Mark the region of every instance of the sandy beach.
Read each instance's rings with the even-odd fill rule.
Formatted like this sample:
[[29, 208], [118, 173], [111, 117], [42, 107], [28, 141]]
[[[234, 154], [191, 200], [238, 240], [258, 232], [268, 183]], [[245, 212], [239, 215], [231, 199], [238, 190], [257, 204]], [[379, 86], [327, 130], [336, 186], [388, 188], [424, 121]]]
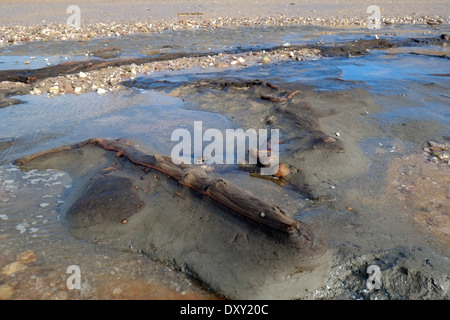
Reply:
[[367, 17], [367, 9], [370, 5], [374, 4], [380, 7], [382, 17], [425, 16], [435, 16], [448, 17], [450, 13], [448, 2], [440, 0], [412, 1], [405, 1], [383, 0], [375, 2], [356, 0], [319, 0], [315, 1], [301, 0], [268, 0], [248, 1], [226, 0], [198, 1], [176, 0], [163, 1], [157, 0], [144, 1], [140, 0], [128, 1], [114, 1], [99, 0], [94, 2], [85, 0], [72, 1], [62, 0], [46, 0], [42, 1], [32, 0], [5, 0], [0, 5], [0, 25], [15, 24], [29, 25], [59, 23], [65, 23], [68, 16], [66, 10], [69, 5], [78, 5], [81, 10], [82, 24], [101, 22], [128, 22], [178, 18], [183, 14], [189, 13], [204, 18], [229, 17], [234, 18], [276, 17], [283, 15], [289, 17], [340, 18]]

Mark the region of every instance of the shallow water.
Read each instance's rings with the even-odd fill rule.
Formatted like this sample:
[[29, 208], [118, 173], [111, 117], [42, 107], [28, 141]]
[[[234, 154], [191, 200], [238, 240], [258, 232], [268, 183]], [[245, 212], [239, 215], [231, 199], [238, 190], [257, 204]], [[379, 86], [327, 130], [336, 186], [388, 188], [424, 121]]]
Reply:
[[[88, 41], [78, 40], [54, 41], [36, 41], [28, 43], [0, 46], [0, 70], [17, 69], [35, 69], [68, 61], [96, 58], [93, 52], [106, 48], [119, 48], [121, 57], [136, 57], [157, 56], [164, 53], [201, 53], [236, 52], [268, 49], [278, 46], [285, 46], [305, 44], [330, 43], [363, 39], [377, 35], [381, 38], [392, 39], [403, 39], [411, 37], [423, 38], [430, 35], [429, 28], [420, 25], [416, 26], [401, 25], [393, 27], [386, 27], [380, 30], [369, 31], [362, 28], [336, 28], [313, 26], [297, 26], [259, 26], [243, 28], [228, 27], [213, 29], [200, 29], [171, 31], [164, 31], [159, 34], [135, 34], [124, 36], [114, 36], [103, 38], [96, 38]], [[435, 28], [432, 33], [440, 34], [449, 32], [449, 28], [446, 24]]]
[[[235, 166], [222, 171], [219, 166], [215, 173], [282, 206], [298, 218], [311, 224], [336, 248], [357, 248], [357, 252], [367, 253], [401, 246], [422, 247], [425, 252], [440, 252], [448, 260], [448, 246], [415, 223], [410, 216], [413, 210], [399, 207], [397, 194], [385, 192], [386, 183], [390, 181], [387, 172], [391, 162], [418, 152], [431, 140], [447, 141], [450, 134], [450, 78], [435, 74], [450, 74], [450, 65], [445, 58], [399, 52], [386, 51], [355, 58], [329, 58], [300, 62], [296, 61], [213, 71], [197, 70], [161, 73], [136, 79], [127, 90], [99, 95], [93, 93], [53, 97], [37, 96], [20, 96], [21, 104], [0, 109], [0, 138], [15, 138], [14, 145], [8, 139], [0, 145], [0, 240], [0, 267], [15, 260], [18, 253], [32, 249], [38, 258], [36, 262], [14, 277], [1, 279], [14, 288], [16, 298], [123, 298], [133, 290], [126, 283], [148, 293], [133, 298], [210, 298], [214, 297], [185, 275], [152, 260], [144, 254], [124, 251], [75, 239], [65, 225], [61, 224], [60, 210], [73, 185], [72, 179], [65, 171], [53, 170], [22, 171], [10, 164], [14, 159], [64, 145], [77, 143], [95, 137], [115, 139], [125, 137], [137, 148], [148, 153], [169, 154], [175, 143], [169, 138], [175, 128], [185, 128], [192, 131], [193, 121], [203, 120], [203, 129], [216, 128], [222, 131], [258, 121], [263, 111], [255, 109], [251, 115], [242, 107], [249, 101], [246, 96], [207, 89], [188, 96], [175, 92], [189, 84], [202, 79], [262, 80], [278, 84], [296, 84], [309, 86], [302, 98], [321, 110], [333, 107], [345, 116], [320, 118], [322, 129], [355, 143], [367, 159], [365, 170], [349, 179], [328, 181], [331, 201], [315, 202], [289, 187], [281, 187], [268, 180], [250, 178]], [[86, 44], [68, 42], [61, 49], [61, 58], [67, 53], [73, 59], [84, 50], [108, 45], [126, 47], [123, 54], [146, 54], [136, 46], [145, 46], [152, 50], [221, 51], [238, 48], [249, 49], [292, 43], [347, 40], [362, 37], [365, 32], [306, 27], [245, 29], [221, 29], [217, 31], [172, 32], [149, 39], [144, 35], [104, 40], [95, 40]], [[0, 68], [15, 69], [14, 59], [26, 59], [30, 56], [46, 57], [55, 53], [53, 43], [2, 48], [5, 61]], [[82, 290], [67, 290], [66, 282], [68, 265], [80, 265], [83, 272]], [[390, 35], [405, 36], [423, 33], [424, 27], [382, 30]], [[165, 48], [165, 41], [180, 40], [177, 47]], [[232, 108], [228, 111], [220, 107], [228, 103]], [[448, 47], [439, 48], [448, 56]], [[340, 101], [334, 100], [336, 94], [342, 94]], [[336, 101], [334, 106], [324, 105], [331, 101]]]

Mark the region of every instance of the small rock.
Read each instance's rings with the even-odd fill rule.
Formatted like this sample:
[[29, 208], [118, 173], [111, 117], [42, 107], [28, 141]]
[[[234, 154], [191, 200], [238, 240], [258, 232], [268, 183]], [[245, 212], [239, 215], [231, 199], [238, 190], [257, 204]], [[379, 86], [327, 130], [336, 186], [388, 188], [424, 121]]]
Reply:
[[327, 143], [331, 143], [336, 142], [336, 139], [332, 137], [326, 137], [328, 138], [323, 138], [323, 142]]
[[227, 68], [228, 66], [228, 64], [220, 62], [216, 63], [215, 67], [218, 68]]
[[266, 64], [266, 63], [270, 63], [271, 60], [270, 60], [268, 56], [264, 56], [261, 61], [261, 63]]
[[266, 121], [266, 124], [273, 124], [275, 120], [275, 118], [272, 114], [272, 116], [269, 116]]
[[80, 72], [79, 75], [80, 78], [87, 78], [87, 74], [83, 72]]
[[68, 83], [66, 83], [64, 87], [65, 92], [68, 93], [73, 93], [74, 91], [73, 86]]
[[245, 59], [241, 57], [240, 56], [237, 60], [240, 64], [244, 64], [245, 63]]
[[114, 297], [119, 298], [122, 293], [122, 289], [118, 287], [114, 288], [112, 293]]
[[276, 172], [275, 176], [281, 178], [287, 176], [290, 172], [290, 171], [287, 165], [283, 163], [280, 163], [279, 166], [277, 173]]
[[14, 288], [7, 284], [4, 284], [0, 285], [0, 300], [8, 300], [13, 296], [14, 292]]
[[74, 90], [75, 95], [76, 94], [80, 94], [82, 90], [82, 88], [80, 87], [75, 87]]
[[3, 275], [10, 276], [13, 274], [22, 272], [28, 268], [27, 266], [21, 263], [16, 261], [17, 262], [13, 262], [7, 265], [2, 268], [1, 273]]
[[434, 20], [428, 20], [425, 22], [429, 25], [436, 25], [440, 24], [438, 21]]
[[36, 257], [34, 251], [32, 250], [27, 250], [22, 252], [17, 255], [17, 261], [23, 264], [28, 264], [36, 261]]
[[49, 88], [48, 91], [50, 94], [54, 95], [58, 95], [60, 90], [58, 86], [53, 86]]
[[101, 95], [106, 93], [106, 90], [102, 88], [98, 88], [97, 92], [100, 96]]
[[230, 62], [230, 65], [235, 65], [239, 62], [236, 60], [234, 60]]
[[30, 93], [32, 95], [38, 95], [42, 94], [41, 90], [37, 88], [33, 88], [32, 92], [31, 90]]
[[65, 291], [58, 291], [50, 296], [50, 299], [53, 300], [68, 300], [69, 298], [69, 296], [67, 292]]
[[339, 137], [341, 135], [339, 134], [341, 133], [337, 132], [334, 134]]
[[447, 34], [442, 34], [441, 36], [441, 40], [442, 39], [447, 42], [450, 42], [450, 36]]

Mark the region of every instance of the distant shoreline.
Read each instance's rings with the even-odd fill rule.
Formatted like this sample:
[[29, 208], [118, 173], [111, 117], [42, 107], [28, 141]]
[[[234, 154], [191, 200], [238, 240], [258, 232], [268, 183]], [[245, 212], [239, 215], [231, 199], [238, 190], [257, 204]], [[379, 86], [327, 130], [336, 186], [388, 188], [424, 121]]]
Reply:
[[[202, 1], [174, 0], [150, 0], [114, 1], [98, 0], [94, 1], [84, 0], [3, 0], [0, 4], [0, 25], [36, 25], [65, 24], [70, 14], [66, 12], [69, 5], [77, 5], [81, 11], [81, 24], [85, 25], [102, 22], [107, 23], [130, 23], [163, 20], [196, 19], [194, 18], [209, 19], [219, 18], [248, 19], [286, 16], [290, 18], [354, 18], [363, 19], [368, 17], [367, 8], [372, 2], [357, 0], [267, 0], [209, 0]], [[372, 1], [380, 8], [381, 18], [421, 17], [450, 19], [450, 7], [447, 1], [441, 0], [417, 0], [396, 2], [388, 0]]]

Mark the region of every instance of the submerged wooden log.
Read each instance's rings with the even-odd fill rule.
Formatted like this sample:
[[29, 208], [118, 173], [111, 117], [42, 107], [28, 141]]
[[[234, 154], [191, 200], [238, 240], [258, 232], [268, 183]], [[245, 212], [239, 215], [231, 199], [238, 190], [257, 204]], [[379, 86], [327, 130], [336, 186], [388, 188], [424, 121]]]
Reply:
[[224, 179], [209, 177], [205, 171], [195, 166], [184, 164], [174, 164], [170, 156], [158, 155], [149, 155], [142, 152], [122, 140], [91, 139], [78, 144], [57, 148], [19, 159], [15, 161], [15, 165], [23, 165], [41, 156], [69, 150], [77, 149], [87, 145], [95, 145], [107, 150], [115, 151], [117, 156], [124, 156], [133, 163], [159, 171], [173, 178], [181, 184], [220, 203], [234, 212], [257, 223], [287, 235], [292, 245], [299, 249], [315, 253], [326, 252], [328, 247], [326, 243], [310, 226], [291, 217], [277, 206], [257, 197], [250, 192], [239, 187]]

